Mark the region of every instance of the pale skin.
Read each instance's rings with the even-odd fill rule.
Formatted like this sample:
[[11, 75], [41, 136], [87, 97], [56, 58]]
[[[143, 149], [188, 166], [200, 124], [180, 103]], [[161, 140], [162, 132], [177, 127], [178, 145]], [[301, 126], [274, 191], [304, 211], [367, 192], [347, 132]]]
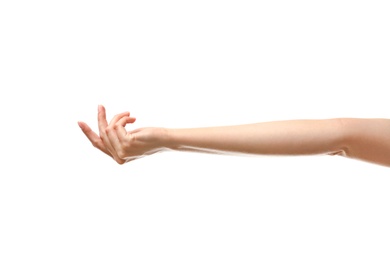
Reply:
[[221, 154], [276, 155], [292, 156], [297, 155], [337, 155], [390, 167], [390, 120], [379, 118], [342, 118], [274, 121], [240, 125], [178, 129], [155, 127], [138, 128], [130, 131], [126, 130], [126, 125], [134, 123], [136, 119], [130, 116], [130, 112], [125, 112], [115, 115], [108, 124], [106, 117], [106, 111], [103, 105], [98, 105], [98, 120], [99, 134], [93, 132], [85, 122], [78, 122], [81, 129], [93, 146], [114, 159], [119, 165], [156, 153], [170, 150], [179, 151], [188, 151]]

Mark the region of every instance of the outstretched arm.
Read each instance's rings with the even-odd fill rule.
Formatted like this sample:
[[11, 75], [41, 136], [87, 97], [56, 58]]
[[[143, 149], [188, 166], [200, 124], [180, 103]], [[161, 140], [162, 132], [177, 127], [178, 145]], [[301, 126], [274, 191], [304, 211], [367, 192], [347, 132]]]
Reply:
[[188, 151], [214, 153], [233, 153], [267, 155], [310, 155], [319, 154], [340, 155], [383, 165], [390, 166], [390, 120], [384, 119], [365, 119], [343, 118], [311, 120], [296, 120], [276, 121], [242, 125], [179, 129], [157, 128], [142, 128], [129, 131], [125, 129], [126, 124], [133, 123], [135, 118], [130, 117], [128, 112], [116, 115], [108, 125], [104, 107], [100, 106], [98, 116], [100, 136], [94, 133], [87, 124], [79, 121], [79, 125], [94, 146], [112, 157], [120, 164], [148, 155], [166, 150]]
[[175, 150], [205, 151], [218, 153], [233, 152], [268, 155], [313, 155], [318, 154], [339, 155], [386, 166], [390, 166], [390, 119], [339, 118], [332, 119], [308, 120], [292, 120], [268, 122], [244, 125], [187, 129], [168, 129], [168, 147]]

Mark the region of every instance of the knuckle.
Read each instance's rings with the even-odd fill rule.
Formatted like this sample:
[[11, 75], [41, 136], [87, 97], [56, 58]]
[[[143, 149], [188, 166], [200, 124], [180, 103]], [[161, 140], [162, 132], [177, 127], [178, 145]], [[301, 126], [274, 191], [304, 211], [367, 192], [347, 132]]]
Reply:
[[130, 149], [130, 143], [126, 142], [122, 144], [123, 149], [127, 150]]

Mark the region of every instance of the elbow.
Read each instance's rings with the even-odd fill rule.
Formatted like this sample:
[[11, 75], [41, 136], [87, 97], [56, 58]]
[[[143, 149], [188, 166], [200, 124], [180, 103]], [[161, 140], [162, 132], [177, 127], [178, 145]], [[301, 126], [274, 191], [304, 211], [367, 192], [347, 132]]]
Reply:
[[390, 167], [390, 120], [386, 119], [370, 119], [348, 118], [340, 118], [333, 121], [336, 122], [336, 139], [333, 151], [339, 151], [335, 154], [354, 159], [360, 160], [385, 166]]

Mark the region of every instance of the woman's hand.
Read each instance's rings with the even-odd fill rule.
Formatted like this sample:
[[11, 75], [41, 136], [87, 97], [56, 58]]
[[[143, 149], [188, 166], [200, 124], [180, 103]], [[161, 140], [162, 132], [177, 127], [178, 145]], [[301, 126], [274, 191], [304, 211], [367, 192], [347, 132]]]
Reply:
[[99, 105], [98, 110], [98, 117], [99, 135], [92, 131], [90, 127], [85, 122], [78, 122], [81, 129], [93, 146], [110, 156], [119, 164], [123, 164], [130, 161], [164, 150], [163, 142], [165, 130], [162, 128], [152, 128], [152, 127], [136, 129], [128, 132], [125, 128], [126, 125], [135, 122], [136, 118], [130, 116], [130, 112], [125, 112], [115, 115], [108, 125], [106, 118], [106, 112], [103, 106]]

